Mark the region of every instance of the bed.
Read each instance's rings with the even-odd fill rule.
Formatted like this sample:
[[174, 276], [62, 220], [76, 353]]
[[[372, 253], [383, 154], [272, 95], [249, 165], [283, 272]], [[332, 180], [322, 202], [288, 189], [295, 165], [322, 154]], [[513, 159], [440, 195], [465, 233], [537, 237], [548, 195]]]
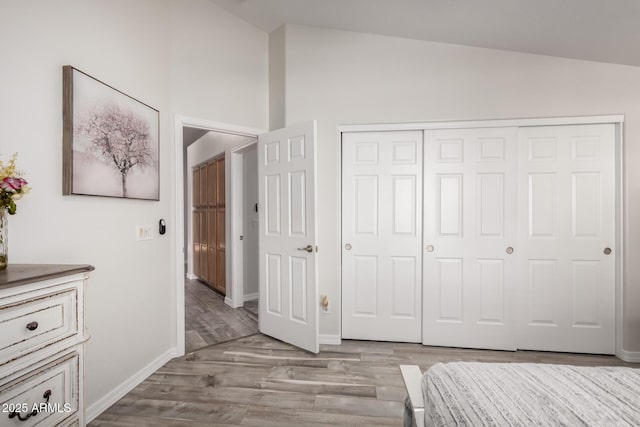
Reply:
[[433, 365], [423, 376], [417, 366], [402, 365], [401, 370], [409, 396], [405, 402], [404, 426], [410, 426], [636, 426], [640, 425], [640, 369], [617, 367], [585, 367], [543, 364], [491, 363], [457, 362]]

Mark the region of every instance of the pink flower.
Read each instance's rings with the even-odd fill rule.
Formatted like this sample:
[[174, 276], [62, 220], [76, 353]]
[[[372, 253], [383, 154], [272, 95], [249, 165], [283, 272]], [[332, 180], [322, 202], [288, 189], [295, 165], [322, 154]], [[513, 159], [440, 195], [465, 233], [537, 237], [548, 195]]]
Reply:
[[0, 188], [6, 192], [10, 193], [14, 193], [18, 192], [27, 184], [26, 180], [22, 178], [10, 177], [5, 177], [0, 183]]

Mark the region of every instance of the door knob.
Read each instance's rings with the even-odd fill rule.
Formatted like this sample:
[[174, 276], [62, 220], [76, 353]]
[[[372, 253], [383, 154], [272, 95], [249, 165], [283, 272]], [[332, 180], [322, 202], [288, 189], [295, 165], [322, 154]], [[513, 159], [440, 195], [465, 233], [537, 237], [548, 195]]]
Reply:
[[430, 245], [429, 244], [426, 248], [427, 251], [429, 252], [433, 252], [434, 250], [434, 246]]
[[298, 250], [303, 251], [307, 251], [305, 252], [312, 253], [313, 251], [313, 246], [311, 245], [307, 245], [307, 246], [302, 248], [298, 248]]
[[346, 245], [345, 243], [345, 248], [346, 250], [350, 250], [352, 249], [352, 245], [348, 243]]
[[506, 249], [506, 253], [508, 254], [512, 254], [514, 251], [513, 247], [507, 247]]
[[604, 250], [604, 254], [607, 255], [611, 254], [612, 251], [611, 248], [607, 247]]

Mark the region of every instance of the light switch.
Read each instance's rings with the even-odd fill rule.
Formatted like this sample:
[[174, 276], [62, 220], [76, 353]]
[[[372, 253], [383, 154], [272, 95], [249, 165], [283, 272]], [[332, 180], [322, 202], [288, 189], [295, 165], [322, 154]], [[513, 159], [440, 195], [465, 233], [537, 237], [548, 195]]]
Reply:
[[152, 226], [148, 225], [140, 226], [140, 225], [136, 227], [136, 240], [140, 241], [143, 240], [149, 240], [153, 239], [152, 228]]

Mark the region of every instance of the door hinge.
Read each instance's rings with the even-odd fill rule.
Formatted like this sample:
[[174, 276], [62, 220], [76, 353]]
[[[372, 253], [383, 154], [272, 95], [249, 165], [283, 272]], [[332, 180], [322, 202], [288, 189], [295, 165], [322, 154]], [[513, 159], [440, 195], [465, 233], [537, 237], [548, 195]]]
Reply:
[[258, 211], [258, 203], [255, 203], [255, 208], [254, 206], [255, 209], [256, 214]]
[[318, 247], [316, 244], [315, 248], [316, 254], [318, 251]]

